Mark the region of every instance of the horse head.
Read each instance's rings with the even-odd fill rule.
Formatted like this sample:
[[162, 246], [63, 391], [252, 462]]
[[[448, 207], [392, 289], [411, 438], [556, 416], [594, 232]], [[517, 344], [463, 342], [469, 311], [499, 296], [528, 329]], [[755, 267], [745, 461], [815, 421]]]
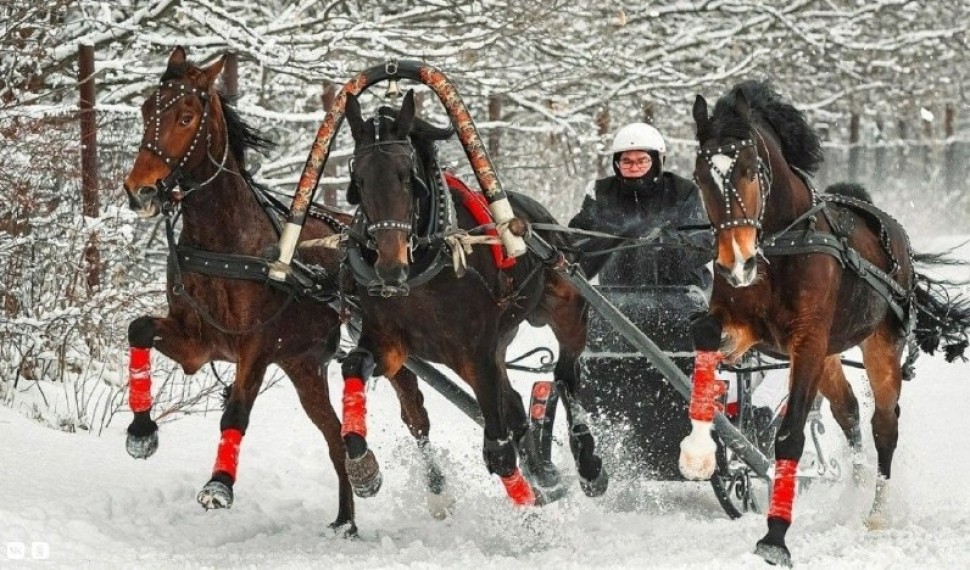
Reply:
[[143, 217], [152, 217], [159, 214], [164, 205], [180, 200], [179, 187], [198, 188], [206, 185], [225, 168], [229, 153], [222, 106], [215, 88], [216, 80], [223, 68], [226, 55], [203, 69], [187, 61], [185, 50], [178, 46], [172, 53], [158, 86], [145, 100], [141, 109], [144, 128], [141, 144], [133, 166], [124, 181], [124, 189], [129, 198], [129, 207]]
[[810, 174], [816, 171], [823, 158], [820, 140], [801, 111], [782, 99], [765, 81], [746, 81], [737, 85], [726, 95], [718, 100], [710, 116], [706, 100], [698, 94], [693, 107], [699, 145], [694, 175], [717, 236], [716, 270], [734, 287], [753, 285], [758, 276], [758, 264], [763, 230], [783, 228], [811, 205], [814, 199], [812, 192], [798, 171]]
[[364, 220], [366, 233], [373, 241], [377, 256], [374, 268], [378, 277], [386, 287], [386, 291], [405, 290], [409, 272], [409, 262], [418, 223], [428, 206], [428, 188], [423, 182], [433, 162], [433, 141], [448, 138], [454, 133], [451, 129], [435, 127], [415, 116], [414, 92], [410, 90], [405, 96], [400, 109], [382, 107], [372, 119], [364, 121], [358, 99], [353, 95], [348, 95], [345, 110], [355, 145], [352, 166], [351, 182], [347, 192], [347, 202], [359, 206], [358, 215]]
[[709, 116], [705, 99], [698, 94], [693, 107], [693, 115], [696, 123], [699, 148], [696, 159], [694, 177], [700, 189], [705, 208], [717, 234], [717, 255], [714, 268], [734, 287], [751, 285], [757, 279], [757, 258], [760, 252], [759, 240], [771, 181], [771, 169], [759, 154], [759, 137], [750, 121], [750, 110], [743, 92], [739, 92], [735, 105], [716, 109], [722, 111], [713, 117]]

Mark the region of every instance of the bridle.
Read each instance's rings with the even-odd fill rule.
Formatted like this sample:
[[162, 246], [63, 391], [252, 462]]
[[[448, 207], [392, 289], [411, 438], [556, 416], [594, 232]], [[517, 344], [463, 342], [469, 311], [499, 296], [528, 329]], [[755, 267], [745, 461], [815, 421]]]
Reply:
[[379, 117], [374, 117], [373, 121], [375, 130], [375, 135], [378, 140], [372, 143], [357, 146], [354, 151], [353, 159], [350, 164], [351, 174], [359, 188], [361, 187], [358, 176], [354, 169], [354, 163], [361, 157], [377, 152], [389, 155], [403, 155], [407, 158], [412, 175], [407, 177], [404, 183], [404, 188], [412, 197], [407, 221], [388, 219], [373, 221], [368, 221], [362, 207], [358, 209], [358, 216], [362, 217], [366, 224], [365, 229], [366, 235], [376, 239], [377, 232], [390, 230], [403, 231], [407, 235], [409, 243], [409, 250], [413, 250], [414, 235], [413, 231], [417, 210], [415, 203], [418, 199], [411, 190], [412, 180], [418, 178], [414, 172], [414, 149], [409, 140], [380, 140], [380, 132]]
[[[212, 134], [208, 124], [211, 101], [209, 93], [196, 87], [172, 81], [161, 82], [155, 94], [156, 103], [150, 120], [154, 123], [154, 140], [143, 140], [139, 150], [147, 150], [161, 159], [170, 169], [168, 176], [156, 182], [155, 187], [158, 192], [168, 203], [173, 204], [181, 201], [190, 193], [204, 187], [213, 182], [220, 173], [227, 171], [225, 167], [229, 152], [229, 145], [227, 140], [222, 157], [219, 162], [210, 154]], [[188, 149], [179, 157], [170, 156], [160, 145], [161, 119], [162, 114], [186, 96], [196, 96], [201, 100], [203, 109], [201, 117]], [[188, 178], [184, 171], [184, 167], [201, 140], [204, 126], [206, 134], [205, 144], [207, 157], [216, 167], [216, 171], [206, 180], [200, 183], [195, 182]], [[163, 104], [161, 93], [164, 88], [174, 89], [177, 93]], [[178, 191], [178, 187], [187, 188], [183, 193]]]
[[[772, 183], [772, 175], [770, 164], [757, 153], [757, 145], [753, 138], [748, 138], [735, 143], [721, 146], [711, 149], [699, 149], [697, 153], [705, 162], [713, 173], [721, 178], [721, 198], [725, 206], [726, 220], [714, 226], [715, 233], [744, 226], [753, 227], [757, 230], [759, 241], [762, 230], [762, 224]], [[737, 166], [738, 156], [741, 150], [748, 147], [753, 147], [756, 153], [757, 161], [759, 190], [762, 207], [756, 218], [749, 215], [739, 191], [732, 181], [732, 177]], [[731, 159], [725, 171], [718, 167], [712, 157], [722, 155]], [[736, 201], [743, 217], [732, 219], [732, 208]]]

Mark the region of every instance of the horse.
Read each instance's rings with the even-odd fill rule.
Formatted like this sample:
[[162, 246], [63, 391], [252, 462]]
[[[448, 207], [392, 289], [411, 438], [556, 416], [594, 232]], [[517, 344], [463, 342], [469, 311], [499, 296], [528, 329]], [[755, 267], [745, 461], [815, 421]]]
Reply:
[[706, 100], [698, 94], [692, 107], [698, 144], [694, 175], [716, 235], [716, 275], [708, 313], [691, 324], [696, 355], [689, 413], [693, 429], [681, 445], [680, 470], [690, 479], [707, 479], [713, 469], [715, 444], [709, 432], [723, 386], [715, 377], [715, 367], [723, 358], [733, 362], [752, 347], [790, 359], [790, 391], [786, 414], [776, 435], [773, 492], [767, 514], [767, 534], [757, 542], [756, 553], [771, 563], [791, 565], [791, 555], [784, 541], [791, 524], [797, 466], [804, 447], [804, 427], [810, 407], [819, 392], [830, 401], [832, 412], [854, 451], [857, 474], [862, 457], [859, 406], [840, 365], [840, 352], [859, 346], [876, 406], [871, 422], [878, 459], [876, 494], [867, 522], [872, 529], [887, 523], [886, 503], [893, 455], [897, 442], [901, 381], [914, 375], [912, 365], [920, 349], [931, 354], [943, 340], [947, 343], [947, 361], [963, 355], [970, 315], [966, 300], [948, 295], [944, 283], [936, 282], [917, 272], [915, 262], [941, 263], [940, 255], [914, 255], [903, 226], [874, 205], [866, 190], [857, 184], [836, 184], [821, 194], [812, 187], [809, 176], [822, 161], [821, 143], [802, 112], [787, 102], [766, 82], [746, 81], [735, 86], [717, 102], [710, 116]]
[[[306, 253], [301, 262], [323, 268], [311, 283], [302, 283], [283, 289], [271, 286], [266, 277], [266, 251], [279, 240], [279, 218], [286, 212], [245, 168], [245, 150], [265, 150], [271, 143], [243, 120], [227, 98], [216, 89], [216, 80], [224, 66], [225, 56], [204, 68], [187, 61], [183, 47], [174, 49], [156, 90], [146, 98], [142, 108], [144, 128], [140, 148], [124, 184], [130, 208], [146, 219], [165, 212], [169, 219], [170, 252], [167, 276], [167, 317], [141, 316], [131, 322], [128, 331], [130, 362], [129, 401], [134, 417], [127, 429], [127, 450], [134, 458], [148, 458], [158, 447], [157, 423], [152, 419], [150, 350], [156, 349], [191, 374], [214, 360], [236, 363], [235, 381], [230, 387], [220, 423], [221, 436], [211, 477], [196, 499], [207, 509], [226, 508], [232, 505], [241, 441], [248, 428], [250, 415], [268, 366], [275, 363], [292, 381], [304, 411], [324, 436], [339, 483], [339, 510], [331, 527], [355, 534], [353, 495], [345, 466], [341, 424], [330, 401], [326, 368], [338, 348], [341, 317], [325, 299], [335, 299], [340, 258], [332, 249]], [[422, 449], [428, 450], [429, 421], [415, 375], [403, 368], [391, 380], [400, 400], [402, 418]], [[306, 238], [325, 238], [341, 231], [350, 216], [332, 211], [316, 211], [303, 230]], [[427, 452], [429, 486], [439, 493], [444, 482], [431, 454]], [[180, 214], [183, 228], [175, 245], [172, 227]]]
[[[358, 206], [349, 234], [343, 288], [358, 298], [364, 322], [358, 346], [344, 362], [356, 361], [356, 367], [345, 366], [344, 435], [350, 469], [353, 484], [364, 486], [380, 472], [372, 451], [367, 446], [363, 383], [371, 374], [394, 375], [410, 354], [447, 365], [471, 387], [484, 417], [483, 459], [490, 474], [498, 475], [509, 498], [517, 505], [542, 504], [562, 488], [552, 463], [536, 452], [536, 442], [520, 397], [509, 383], [504, 355], [521, 322], [552, 327], [561, 349], [554, 373], [555, 385], [566, 405], [570, 444], [584, 493], [592, 497], [605, 492], [608, 480], [588, 425], [587, 416], [575, 399], [578, 357], [585, 346], [587, 311], [586, 302], [569, 282], [535, 254], [505, 259], [501, 249], [473, 248], [447, 241], [458, 233], [473, 233], [488, 222], [455, 202], [471, 206], [479, 199], [484, 213], [484, 196], [463, 193], [450, 184], [442, 183], [435, 157], [435, 141], [448, 139], [455, 132], [415, 117], [413, 89], [406, 94], [399, 109], [382, 106], [372, 120], [364, 120], [357, 97], [348, 94], [345, 110], [354, 143], [352, 178], [347, 190], [347, 202]], [[538, 203], [522, 195], [509, 193], [514, 216], [532, 222], [555, 223], [555, 219]], [[525, 475], [518, 464], [518, 454], [525, 454]], [[559, 245], [563, 238], [548, 234], [547, 239]]]

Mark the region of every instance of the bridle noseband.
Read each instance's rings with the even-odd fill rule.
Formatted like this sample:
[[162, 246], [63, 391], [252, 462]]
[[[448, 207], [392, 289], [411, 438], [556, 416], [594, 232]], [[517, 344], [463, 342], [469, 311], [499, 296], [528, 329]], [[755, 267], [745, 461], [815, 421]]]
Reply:
[[[769, 165], [757, 152], [757, 146], [753, 138], [748, 138], [735, 143], [725, 145], [712, 149], [699, 149], [697, 153], [706, 163], [712, 172], [721, 178], [721, 197], [725, 206], [726, 216], [725, 221], [715, 225], [714, 229], [715, 233], [734, 228], [746, 226], [756, 228], [760, 240], [767, 199], [769, 195], [772, 182], [772, 173]], [[741, 150], [748, 147], [754, 147], [757, 156], [758, 178], [761, 201], [761, 210], [756, 218], [751, 217], [747, 212], [743, 199], [738, 190], [732, 181], [732, 177], [736, 168], [738, 156]], [[732, 159], [725, 172], [714, 163], [713, 158], [718, 155], [723, 155]], [[744, 217], [732, 219], [732, 204], [736, 201]]]
[[[155, 94], [156, 104], [151, 119], [154, 124], [154, 140], [144, 140], [138, 149], [148, 151], [160, 158], [170, 169], [169, 175], [155, 183], [155, 189], [171, 203], [182, 201], [186, 195], [211, 183], [220, 173], [224, 171], [229, 152], [229, 145], [227, 139], [221, 160], [217, 161], [210, 153], [212, 133], [208, 125], [211, 98], [208, 92], [196, 87], [173, 81], [161, 82]], [[202, 114], [195, 132], [188, 148], [181, 157], [170, 156], [160, 147], [161, 115], [186, 96], [197, 96], [202, 103]], [[206, 153], [210, 160], [217, 168], [215, 173], [203, 182], [197, 183], [188, 179], [184, 172], [185, 165], [194, 152], [201, 139], [204, 126], [206, 133]], [[164, 87], [172, 89], [177, 93], [169, 100], [162, 103], [161, 92]], [[189, 186], [185, 193], [177, 193], [176, 188]]]

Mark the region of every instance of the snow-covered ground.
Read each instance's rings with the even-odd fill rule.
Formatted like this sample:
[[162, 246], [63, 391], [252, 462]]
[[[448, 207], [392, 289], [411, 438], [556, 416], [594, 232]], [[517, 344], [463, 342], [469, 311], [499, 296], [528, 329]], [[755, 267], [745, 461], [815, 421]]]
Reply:
[[[102, 438], [45, 429], [7, 408], [0, 408], [0, 568], [366, 568], [389, 567], [442, 568], [751, 568], [765, 565], [750, 552], [765, 530], [764, 517], [752, 514], [732, 522], [723, 513], [707, 484], [614, 479], [605, 497], [587, 499], [573, 481], [569, 497], [546, 508], [516, 510], [507, 503], [497, 478], [488, 476], [481, 459], [481, 430], [433, 391], [425, 389], [432, 422], [431, 439], [444, 456], [443, 463], [456, 502], [452, 516], [439, 522], [428, 514], [412, 442], [399, 417], [392, 389], [383, 382], [370, 392], [369, 440], [383, 466], [385, 483], [378, 497], [357, 501], [358, 540], [336, 536], [326, 527], [336, 516], [336, 481], [322, 438], [306, 418], [288, 381], [260, 396], [243, 444], [234, 506], [230, 510], [206, 512], [194, 501], [213, 464], [218, 437], [218, 415], [194, 416], [162, 425], [160, 451], [147, 461], [134, 461], [124, 452], [124, 421], [116, 421]], [[788, 543], [799, 568], [955, 568], [970, 565], [970, 440], [962, 429], [970, 399], [970, 365], [922, 356], [916, 380], [903, 385], [900, 437], [894, 465], [892, 524], [887, 530], [869, 531], [862, 525], [874, 489], [872, 480], [858, 490], [849, 483], [814, 486], [798, 496]], [[548, 332], [531, 329], [521, 334], [510, 354], [549, 340]], [[568, 451], [560, 445], [553, 453], [564, 474], [575, 479]], [[870, 411], [861, 372], [850, 368], [847, 373]], [[518, 373], [513, 380], [524, 392], [536, 375]], [[338, 367], [330, 366], [332, 394], [337, 402]], [[870, 465], [875, 461], [867, 423], [865, 433]]]

